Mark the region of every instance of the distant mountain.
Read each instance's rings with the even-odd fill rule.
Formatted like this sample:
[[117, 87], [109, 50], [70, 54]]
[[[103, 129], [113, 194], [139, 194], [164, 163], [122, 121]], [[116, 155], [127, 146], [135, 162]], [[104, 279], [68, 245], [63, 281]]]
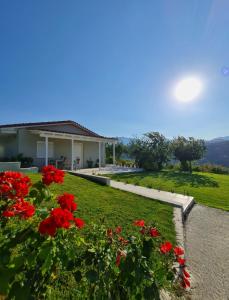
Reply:
[[207, 151], [204, 158], [200, 161], [201, 165], [203, 163], [208, 163], [226, 166], [229, 167], [229, 137], [223, 137], [221, 138], [216, 138], [212, 140], [206, 142]]
[[218, 137], [208, 141], [208, 143], [212, 143], [224, 141], [229, 141], [229, 136], [224, 136], [226, 137]]

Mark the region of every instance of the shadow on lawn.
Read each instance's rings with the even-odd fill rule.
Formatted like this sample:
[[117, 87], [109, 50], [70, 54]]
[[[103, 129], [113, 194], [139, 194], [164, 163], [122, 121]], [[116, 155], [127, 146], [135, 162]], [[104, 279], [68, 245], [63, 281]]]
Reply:
[[162, 172], [160, 173], [161, 177], [174, 182], [176, 187], [186, 185], [188, 184], [192, 187], [219, 187], [219, 183], [210, 177], [203, 175], [197, 174], [193, 174], [177, 172]]
[[128, 179], [132, 180], [134, 177], [138, 182], [147, 177], [156, 178], [154, 179], [159, 178], [172, 181], [175, 185], [177, 187], [186, 185], [190, 185], [192, 187], [215, 187], [213, 188], [219, 187], [219, 185], [217, 181], [208, 176], [197, 174], [193, 174], [180, 172], [163, 171], [159, 172], [152, 172], [130, 173], [124, 173], [111, 176], [114, 180], [119, 178], [123, 180], [124, 179], [128, 180]]

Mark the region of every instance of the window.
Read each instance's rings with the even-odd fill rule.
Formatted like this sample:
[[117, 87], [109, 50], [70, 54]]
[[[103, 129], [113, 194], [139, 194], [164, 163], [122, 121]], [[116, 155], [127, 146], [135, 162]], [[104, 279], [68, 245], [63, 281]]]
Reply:
[[[37, 158], [45, 158], [45, 142], [43, 141], [37, 141]], [[48, 158], [53, 158], [54, 148], [53, 142], [48, 142]]]

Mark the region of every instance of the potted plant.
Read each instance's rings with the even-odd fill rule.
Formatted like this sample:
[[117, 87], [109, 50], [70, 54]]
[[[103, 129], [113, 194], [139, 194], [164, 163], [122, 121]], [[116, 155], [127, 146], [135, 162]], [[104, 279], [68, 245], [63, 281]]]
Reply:
[[93, 166], [93, 162], [91, 158], [90, 157], [87, 161], [88, 168], [92, 168]]

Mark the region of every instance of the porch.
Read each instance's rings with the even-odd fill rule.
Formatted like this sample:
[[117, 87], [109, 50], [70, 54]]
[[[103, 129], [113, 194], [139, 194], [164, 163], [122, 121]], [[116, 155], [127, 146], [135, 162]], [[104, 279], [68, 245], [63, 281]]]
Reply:
[[88, 169], [96, 168], [100, 169], [106, 165], [105, 143], [113, 143], [113, 163], [115, 166], [115, 145], [118, 141], [116, 139], [102, 138], [83, 136], [76, 135], [65, 133], [46, 132], [42, 131], [35, 130], [31, 130], [30, 135], [32, 136], [33, 144], [36, 143], [36, 150], [33, 156], [34, 161], [34, 165], [41, 167], [45, 165], [51, 164], [61, 169], [70, 170], [78, 170], [87, 168]]

